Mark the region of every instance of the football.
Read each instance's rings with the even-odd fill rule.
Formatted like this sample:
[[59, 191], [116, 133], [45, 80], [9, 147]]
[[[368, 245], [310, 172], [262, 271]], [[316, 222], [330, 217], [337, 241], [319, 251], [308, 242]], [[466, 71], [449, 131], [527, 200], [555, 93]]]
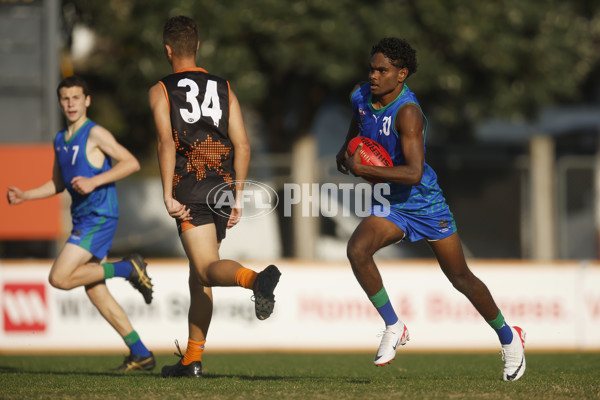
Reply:
[[[383, 146], [377, 142], [368, 138], [362, 136], [358, 136], [350, 140], [347, 150], [351, 157], [362, 142], [363, 145], [360, 151], [361, 164], [366, 165], [389, 167], [393, 166], [391, 158]], [[380, 183], [382, 182], [369, 179], [366, 179], [373, 183]]]
[[363, 145], [361, 149], [360, 154], [362, 164], [367, 165], [390, 167], [393, 165], [391, 158], [385, 148], [377, 142], [368, 138], [362, 136], [358, 136], [350, 140], [347, 149], [350, 155], [353, 155], [357, 147], [362, 143]]

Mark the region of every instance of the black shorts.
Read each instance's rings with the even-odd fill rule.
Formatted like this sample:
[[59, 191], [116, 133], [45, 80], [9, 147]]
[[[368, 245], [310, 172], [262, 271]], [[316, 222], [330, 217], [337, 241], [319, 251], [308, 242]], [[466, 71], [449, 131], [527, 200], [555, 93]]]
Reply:
[[214, 206], [211, 210], [211, 206], [207, 204], [190, 204], [185, 206], [190, 210], [190, 215], [193, 220], [183, 221], [177, 220], [177, 228], [180, 235], [187, 230], [199, 226], [213, 223], [216, 229], [217, 239], [219, 243], [225, 238], [227, 225], [231, 211], [230, 207], [220, 207], [216, 213], [214, 210]]

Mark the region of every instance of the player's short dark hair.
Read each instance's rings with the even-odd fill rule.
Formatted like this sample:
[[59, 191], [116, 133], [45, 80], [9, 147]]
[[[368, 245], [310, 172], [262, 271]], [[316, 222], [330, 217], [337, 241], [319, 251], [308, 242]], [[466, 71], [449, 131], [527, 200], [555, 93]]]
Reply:
[[186, 16], [176, 16], [171, 18], [165, 23], [163, 31], [163, 43], [169, 45], [172, 49], [173, 55], [180, 56], [186, 56], [195, 55], [197, 49], [198, 39], [198, 30], [197, 25], [194, 20]]
[[63, 79], [59, 84], [57, 88], [57, 95], [60, 100], [60, 88], [81, 87], [83, 90], [83, 92], [86, 97], [90, 95], [89, 88], [87, 82], [81, 77], [76, 75], [72, 75]]
[[417, 71], [417, 65], [416, 52], [406, 40], [393, 37], [387, 37], [382, 39], [372, 47], [371, 56], [377, 53], [381, 53], [391, 61], [392, 65], [398, 68], [408, 68], [408, 76], [409, 76]]

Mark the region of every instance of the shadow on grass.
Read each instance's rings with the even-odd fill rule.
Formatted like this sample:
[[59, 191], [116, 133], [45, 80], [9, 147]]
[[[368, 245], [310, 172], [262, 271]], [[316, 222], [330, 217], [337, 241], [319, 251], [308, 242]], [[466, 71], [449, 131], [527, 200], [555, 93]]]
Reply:
[[[120, 377], [124, 378], [133, 377], [151, 377], [160, 379], [179, 380], [185, 380], [190, 378], [183, 377], [167, 378], [162, 378], [158, 372], [138, 371], [129, 372], [109, 371], [93, 371], [71, 370], [58, 371], [52, 370], [35, 370], [6, 366], [0, 366], [0, 374], [38, 375], [55, 376], [92, 376]], [[267, 375], [263, 376], [255, 375], [233, 374], [225, 374], [207, 373], [203, 375], [202, 379], [232, 379], [248, 381], [286, 381], [290, 382], [295, 381], [301, 382], [303, 381], [326, 382], [333, 380], [340, 381], [345, 381], [350, 384], [370, 384], [374, 381], [368, 378], [319, 376], [289, 376]], [[404, 377], [396, 377], [396, 379], [407, 379]]]
[[[282, 376], [275, 376], [271, 375], [261, 376], [253, 375], [231, 374], [218, 374], [208, 373], [203, 375], [203, 379], [233, 379], [249, 381], [296, 381], [300, 382], [303, 381], [326, 382], [334, 380], [337, 381], [346, 381], [346, 383], [357, 384], [371, 384], [374, 380], [366, 378], [363, 379], [354, 377], [332, 376], [292, 376], [288, 375]], [[170, 378], [174, 380], [178, 378]]]
[[[65, 371], [43, 370], [35, 370], [12, 367], [0, 366], [0, 374], [8, 374], [10, 373], [22, 375], [49, 375], [66, 376], [70, 375], [91, 376], [100, 376], [123, 377], [128, 376], [128, 374], [115, 371], [83, 371], [79, 370], [75, 371], [63, 370]], [[139, 376], [147, 375], [150, 376], [154, 374], [142, 371], [137, 371], [132, 374]], [[129, 376], [133, 376], [130, 372]]]

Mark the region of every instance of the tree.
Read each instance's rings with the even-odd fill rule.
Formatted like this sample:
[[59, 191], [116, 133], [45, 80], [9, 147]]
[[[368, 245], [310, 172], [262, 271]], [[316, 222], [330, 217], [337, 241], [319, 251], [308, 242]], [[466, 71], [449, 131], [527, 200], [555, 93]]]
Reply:
[[[539, 110], [545, 106], [584, 101], [597, 101], [600, 84], [600, 3], [583, 0], [566, 2], [501, 0], [494, 2], [471, 0], [372, 0], [368, 2], [357, 0], [255, 0], [251, 2], [206, 0], [160, 0], [63, 0], [65, 35], [69, 38], [74, 24], [85, 24], [99, 37], [92, 56], [75, 64], [75, 71], [89, 79], [93, 89], [94, 115], [140, 158], [154, 158], [155, 134], [147, 99], [148, 88], [171, 70], [162, 53], [162, 26], [169, 16], [184, 14], [196, 19], [200, 29], [199, 65], [229, 80], [246, 113], [258, 114], [260, 138], [267, 152], [290, 153], [300, 139], [309, 134], [317, 111], [331, 96], [346, 103], [351, 89], [357, 82], [367, 80], [370, 47], [383, 36], [405, 37], [416, 49], [419, 62], [418, 72], [408, 80], [408, 85], [416, 92], [429, 120], [435, 122], [435, 144], [470, 143], [477, 123], [487, 118], [496, 117], [520, 121], [535, 119]], [[344, 138], [347, 126], [340, 126], [332, 135]]]
[[418, 1], [378, 1], [342, 0], [334, 2], [319, 0], [290, 1], [258, 0], [249, 3], [206, 0], [199, 5], [192, 1], [124, 0], [103, 1], [65, 0], [64, 5], [76, 5], [80, 22], [89, 26], [101, 39], [93, 56], [76, 66], [77, 72], [92, 78], [97, 90], [106, 95], [117, 105], [106, 111], [118, 131], [127, 131], [124, 141], [138, 149], [153, 149], [153, 130], [146, 99], [148, 88], [169, 71], [162, 49], [162, 25], [169, 16], [184, 14], [195, 18], [202, 32], [198, 64], [230, 80], [243, 106], [255, 110], [264, 124], [268, 151], [288, 152], [297, 138], [308, 133], [315, 113], [329, 93], [346, 98], [355, 82], [367, 79], [370, 46], [383, 36], [398, 36], [408, 39], [418, 51], [419, 72], [408, 81], [429, 112], [444, 128], [444, 134], [456, 140], [469, 140], [473, 125], [485, 117], [500, 116], [516, 119], [534, 118], [540, 107], [556, 103], [581, 100], [583, 84], [599, 65], [600, 6], [582, 0], [571, 2], [505, 0], [500, 2], [422, 0]]

